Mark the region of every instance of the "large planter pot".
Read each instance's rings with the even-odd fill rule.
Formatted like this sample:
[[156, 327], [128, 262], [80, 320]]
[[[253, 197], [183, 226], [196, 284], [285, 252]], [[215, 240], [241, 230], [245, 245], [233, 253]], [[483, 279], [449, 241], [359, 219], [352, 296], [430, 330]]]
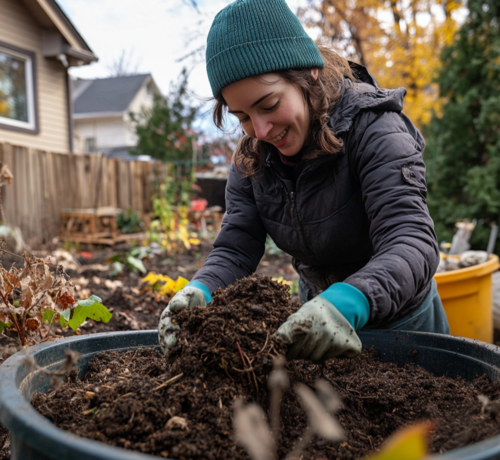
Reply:
[[439, 294], [449, 322], [451, 334], [458, 336], [471, 338], [489, 343], [493, 342], [492, 282], [492, 274], [500, 267], [498, 256], [490, 255], [489, 260], [481, 264], [466, 268], [445, 272], [436, 273], [434, 277]]
[[[147, 460], [153, 457], [81, 438], [57, 428], [33, 408], [29, 402], [34, 392], [47, 392], [49, 388], [49, 378], [40, 372], [29, 373], [23, 361], [24, 354], [17, 353], [0, 366], [0, 420], [11, 432], [11, 460], [117, 460]], [[495, 382], [500, 379], [500, 353], [497, 347], [473, 340], [436, 334], [412, 332], [372, 331], [359, 333], [365, 347], [376, 347], [383, 361], [391, 361], [401, 365], [411, 360], [437, 375], [460, 376], [469, 379], [486, 374]], [[157, 331], [131, 331], [99, 334], [62, 339], [34, 346], [29, 350], [40, 366], [50, 369], [56, 368], [64, 358], [65, 350], [73, 350], [83, 354], [79, 364], [81, 373], [85, 370], [90, 359], [96, 354], [103, 351], [132, 349], [157, 345]], [[437, 460], [475, 460], [500, 459], [500, 435], [485, 441], [432, 457]]]

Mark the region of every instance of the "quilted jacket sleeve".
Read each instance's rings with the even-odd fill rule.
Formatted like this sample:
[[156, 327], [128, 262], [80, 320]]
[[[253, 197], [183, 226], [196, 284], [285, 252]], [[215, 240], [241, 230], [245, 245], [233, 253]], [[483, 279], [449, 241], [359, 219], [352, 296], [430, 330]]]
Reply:
[[419, 293], [427, 289], [439, 262], [439, 252], [431, 218], [426, 203], [425, 167], [422, 157], [424, 142], [422, 135], [405, 115], [396, 112], [370, 113], [361, 114], [362, 135], [348, 142], [348, 152], [351, 170], [360, 182], [365, 209], [370, 223], [369, 231], [373, 246], [374, 254], [370, 261], [360, 270], [344, 280], [364, 293], [370, 304], [371, 311], [369, 325], [374, 326], [391, 318], [413, 298]]
[[204, 283], [212, 293], [219, 287], [224, 288], [233, 283], [238, 279], [251, 275], [256, 269], [264, 253], [265, 247], [266, 231], [259, 215], [253, 194], [252, 179], [245, 176], [238, 172], [233, 164], [230, 171], [226, 191], [226, 212], [222, 222], [221, 230], [214, 243], [214, 248], [206, 260], [202, 269], [197, 273], [193, 279]]

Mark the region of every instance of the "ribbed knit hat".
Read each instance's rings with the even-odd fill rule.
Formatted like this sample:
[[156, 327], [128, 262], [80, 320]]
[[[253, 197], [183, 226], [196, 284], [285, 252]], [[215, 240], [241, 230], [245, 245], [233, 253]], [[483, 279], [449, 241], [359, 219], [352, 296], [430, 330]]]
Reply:
[[289, 69], [323, 67], [323, 61], [316, 45], [303, 28], [298, 19], [289, 8], [285, 0], [236, 0], [218, 13], [214, 20], [207, 39], [206, 62], [208, 75], [214, 97], [219, 96], [222, 89], [230, 84], [248, 77]]

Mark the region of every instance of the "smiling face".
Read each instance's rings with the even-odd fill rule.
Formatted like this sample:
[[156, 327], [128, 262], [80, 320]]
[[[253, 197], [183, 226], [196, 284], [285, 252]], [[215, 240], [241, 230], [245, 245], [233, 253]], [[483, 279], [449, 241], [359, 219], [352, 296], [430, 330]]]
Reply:
[[[229, 112], [235, 115], [240, 121], [242, 127], [248, 136], [270, 143], [276, 147], [284, 156], [292, 156], [297, 154], [303, 146], [308, 136], [310, 121], [308, 106], [300, 89], [295, 85], [288, 82], [279, 75], [273, 73], [258, 77], [252, 77], [233, 83], [222, 90], [222, 95], [228, 107]], [[318, 75], [317, 69], [312, 69], [311, 74], [315, 80]]]

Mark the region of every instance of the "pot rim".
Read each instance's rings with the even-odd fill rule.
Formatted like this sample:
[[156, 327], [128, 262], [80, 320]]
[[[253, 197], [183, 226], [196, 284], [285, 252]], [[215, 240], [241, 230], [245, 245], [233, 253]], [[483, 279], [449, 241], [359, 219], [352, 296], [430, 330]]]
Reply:
[[[18, 372], [24, 367], [23, 360], [26, 355], [23, 350], [8, 358], [0, 367], [0, 422], [11, 431], [16, 432], [15, 437], [35, 448], [41, 447], [58, 455], [58, 458], [83, 460], [87, 459], [106, 460], [119, 458], [125, 460], [145, 460], [158, 457], [113, 446], [97, 441], [81, 437], [56, 427], [53, 423], [43, 416], [21, 395], [20, 388], [27, 380], [27, 376], [17, 382]], [[360, 338], [365, 338], [364, 346], [369, 345], [370, 340], [396, 342], [404, 335], [411, 345], [425, 347], [431, 340], [454, 354], [464, 355], [482, 362], [487, 357], [494, 361], [491, 366], [500, 367], [500, 351], [499, 347], [472, 339], [431, 333], [418, 332], [372, 330], [359, 332]], [[29, 348], [30, 354], [36, 358], [37, 354], [43, 351], [49, 351], [52, 347], [62, 360], [38, 364], [44, 367], [52, 366], [63, 360], [65, 351], [70, 349], [86, 354], [97, 354], [98, 352], [89, 353], [88, 341], [102, 341], [111, 345], [122, 340], [130, 345], [120, 347], [104, 348], [100, 351], [132, 349], [157, 345], [157, 330], [144, 330], [142, 331], [117, 331], [94, 334], [89, 334], [60, 339], [35, 345]], [[500, 457], [500, 434], [486, 440], [441, 454], [426, 457], [427, 460], [480, 460]]]

